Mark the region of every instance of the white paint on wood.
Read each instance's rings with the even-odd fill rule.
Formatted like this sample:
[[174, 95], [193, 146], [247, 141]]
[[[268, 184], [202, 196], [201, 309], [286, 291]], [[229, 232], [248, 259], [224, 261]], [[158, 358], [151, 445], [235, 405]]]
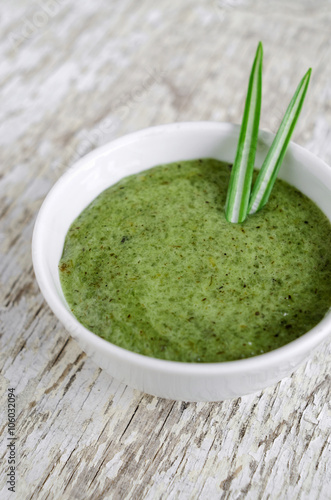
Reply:
[[18, 477], [16, 498], [29, 499], [156, 499], [292, 499], [315, 500], [331, 498], [330, 441], [330, 342], [325, 342], [293, 376], [260, 393], [222, 403], [206, 404], [172, 402], [139, 393], [110, 378], [86, 357], [48, 309], [36, 285], [31, 264], [30, 245], [34, 219], [46, 193], [59, 176], [83, 154], [113, 138], [144, 127], [177, 120], [205, 120], [240, 122], [250, 65], [258, 39], [264, 41], [264, 88], [261, 127], [275, 131], [299, 78], [312, 64], [313, 76], [305, 106], [294, 139], [331, 164], [330, 50], [329, 35], [331, 16], [327, 1], [285, 2], [210, 0], [203, 5], [197, 0], [185, 0], [177, 5], [161, 0], [157, 6], [149, 0], [136, 4], [129, 2], [80, 2], [52, 0], [56, 11], [42, 27], [23, 32], [27, 22], [38, 18], [42, 3], [30, 4], [20, 0], [1, 6], [0, 81], [1, 94], [0, 125], [0, 294], [1, 298], [0, 379], [0, 454], [0, 498], [14, 498], [5, 485], [7, 387], [14, 386], [17, 393]]

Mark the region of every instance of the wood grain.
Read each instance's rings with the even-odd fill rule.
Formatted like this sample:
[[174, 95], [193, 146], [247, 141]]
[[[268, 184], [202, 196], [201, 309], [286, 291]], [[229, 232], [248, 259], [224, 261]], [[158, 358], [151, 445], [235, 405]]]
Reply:
[[[289, 499], [322, 500], [331, 498], [330, 435], [330, 342], [325, 342], [293, 376], [260, 393], [230, 401], [212, 404], [196, 404], [158, 399], [133, 390], [117, 382], [92, 363], [69, 336], [43, 301], [33, 274], [30, 251], [31, 236], [36, 215], [47, 192], [64, 171], [82, 155], [120, 135], [152, 125], [175, 121], [206, 120], [240, 122], [251, 59], [259, 39], [264, 43], [264, 81], [261, 127], [275, 132], [296, 84], [309, 66], [313, 66], [313, 75], [306, 103], [293, 139], [331, 164], [331, 77], [330, 0], [305, 0], [300, 2], [251, 0], [184, 0], [175, 4], [164, 0], [75, 2], [71, 0], [52, 0], [29, 3], [18, 0], [1, 4], [0, 81], [1, 97], [0, 124], [0, 295], [1, 299], [0, 378], [1, 395], [0, 446], [0, 497], [26, 499]], [[7, 387], [15, 387], [17, 395], [17, 494], [9, 492], [6, 485]]]

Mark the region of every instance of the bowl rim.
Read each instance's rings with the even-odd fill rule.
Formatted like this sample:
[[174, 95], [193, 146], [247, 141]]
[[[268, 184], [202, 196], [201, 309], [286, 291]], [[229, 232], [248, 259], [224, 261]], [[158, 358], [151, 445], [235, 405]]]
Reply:
[[[92, 151], [78, 160], [62, 174], [47, 194], [39, 210], [34, 227], [32, 239], [32, 258], [35, 275], [41, 291], [50, 308], [66, 329], [74, 338], [81, 337], [83, 342], [116, 358], [138, 367], [147, 368], [159, 372], [189, 375], [211, 375], [234, 374], [258, 370], [271, 367], [278, 363], [282, 364], [299, 355], [307, 354], [327, 337], [331, 331], [331, 308], [317, 325], [297, 339], [283, 346], [268, 352], [247, 358], [230, 361], [209, 363], [192, 363], [159, 359], [136, 353], [115, 345], [87, 329], [80, 323], [64, 305], [52, 284], [48, 282], [44, 269], [42, 256], [43, 237], [43, 227], [47, 222], [50, 200], [60, 192], [63, 184], [68, 182], [75, 173], [93, 160], [113, 150], [126, 146], [142, 138], [177, 130], [194, 131], [202, 129], [217, 131], [229, 134], [239, 132], [240, 125], [224, 122], [199, 121], [171, 123], [145, 128], [118, 138]], [[325, 162], [301, 146], [290, 141], [289, 149], [302, 155], [310, 162], [316, 164], [331, 178], [331, 169]], [[259, 139], [272, 139], [275, 135], [269, 131], [259, 130]]]

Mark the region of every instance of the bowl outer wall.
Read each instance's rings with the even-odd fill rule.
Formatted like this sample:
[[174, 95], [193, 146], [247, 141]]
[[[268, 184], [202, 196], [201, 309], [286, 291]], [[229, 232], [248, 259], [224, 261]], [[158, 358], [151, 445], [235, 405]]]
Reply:
[[[38, 284], [49, 306], [86, 353], [101, 367], [111, 375], [130, 386], [153, 395], [170, 399], [190, 401], [218, 401], [241, 396], [264, 388], [291, 374], [310, 353], [331, 331], [331, 316], [330, 311], [321, 322], [308, 333], [281, 348], [253, 358], [223, 363], [192, 364], [160, 360], [140, 355], [115, 346], [94, 334], [81, 325], [72, 314], [64, 298], [59, 279], [58, 266], [66, 233], [74, 219], [99, 193], [123, 177], [163, 163], [205, 157], [212, 157], [220, 160], [232, 162], [234, 158], [239, 134], [239, 126], [225, 123], [198, 122], [172, 124], [149, 128], [123, 137], [95, 150], [80, 160], [59, 179], [47, 196], [38, 214], [33, 235], [32, 250], [33, 263]], [[299, 189], [313, 200], [331, 220], [331, 169], [321, 160], [299, 146], [291, 143], [287, 152], [279, 176]], [[261, 165], [274, 136], [269, 133], [260, 131], [256, 159], [257, 168]]]

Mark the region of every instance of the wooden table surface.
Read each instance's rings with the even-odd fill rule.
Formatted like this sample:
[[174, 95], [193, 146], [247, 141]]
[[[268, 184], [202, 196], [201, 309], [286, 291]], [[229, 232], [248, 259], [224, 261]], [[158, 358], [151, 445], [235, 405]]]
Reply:
[[[275, 131], [296, 85], [309, 66], [314, 67], [310, 90], [293, 139], [331, 164], [331, 2], [324, 0], [285, 1], [245, 0], [119, 1], [42, 0], [30, 3], [19, 0], [0, 4], [0, 85], [1, 89], [0, 178], [0, 276], [1, 318], [0, 385], [1, 389], [0, 498], [39, 499], [292, 499], [331, 499], [330, 436], [330, 341], [324, 343], [294, 375], [257, 394], [214, 404], [175, 402], [146, 395], [121, 384], [96, 366], [70, 337], [45, 303], [35, 280], [31, 259], [31, 236], [38, 209], [53, 183], [80, 157], [96, 147], [122, 135], [149, 126], [176, 121], [206, 120], [240, 122], [252, 58], [259, 40], [264, 42], [264, 80], [261, 128]], [[16, 389], [16, 493], [8, 492], [7, 402], [8, 388]]]

